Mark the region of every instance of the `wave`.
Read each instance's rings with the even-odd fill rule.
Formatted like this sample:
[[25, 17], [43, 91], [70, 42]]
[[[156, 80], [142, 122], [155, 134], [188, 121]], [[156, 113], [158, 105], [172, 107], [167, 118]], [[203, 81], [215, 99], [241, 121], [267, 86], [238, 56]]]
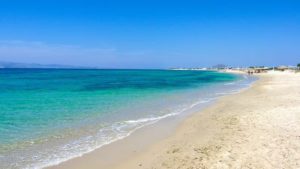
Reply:
[[226, 83], [223, 85], [234, 85], [236, 83], [233, 82], [229, 82], [231, 83]]
[[[141, 128], [155, 123], [161, 120], [181, 114], [199, 105], [209, 103], [215, 100], [219, 97], [225, 95], [234, 94], [239, 92], [246, 87], [249, 87], [251, 83], [249, 82], [248, 86], [240, 84], [239, 89], [231, 90], [228, 92], [221, 92], [215, 91], [215, 93], [209, 97], [201, 99], [185, 105], [169, 113], [158, 116], [150, 116], [133, 120], [128, 120], [117, 122], [105, 127], [99, 129], [95, 135], [91, 135], [85, 136], [75, 140], [71, 141], [66, 144], [59, 146], [55, 148], [50, 147], [46, 151], [39, 154], [35, 156], [30, 160], [36, 162], [30, 164], [26, 163], [27, 167], [23, 164], [17, 167], [29, 169], [37, 169], [57, 165], [63, 162], [83, 155], [93, 151], [100, 148], [104, 146], [125, 138], [129, 136], [137, 130]], [[232, 83], [228, 83], [223, 85], [236, 85], [237, 81]], [[248, 78], [243, 78], [248, 80]]]
[[[208, 98], [206, 99], [202, 99], [195, 102], [180, 109], [175, 110], [171, 113], [159, 116], [150, 116], [145, 118], [141, 118], [136, 120], [128, 120], [120, 122], [115, 123], [111, 125], [100, 129], [95, 136], [87, 136], [73, 141], [58, 148], [54, 150], [55, 149], [48, 150], [47, 156], [39, 157], [35, 157], [36, 159], [34, 164], [29, 164], [24, 168], [29, 169], [38, 169], [55, 165], [57, 165], [63, 162], [83, 155], [88, 153], [119, 140], [123, 139], [131, 135], [132, 133], [141, 128], [155, 123], [163, 119], [178, 115], [200, 104], [207, 103], [216, 99], [217, 98]], [[50, 157], [49, 154], [54, 154]]]

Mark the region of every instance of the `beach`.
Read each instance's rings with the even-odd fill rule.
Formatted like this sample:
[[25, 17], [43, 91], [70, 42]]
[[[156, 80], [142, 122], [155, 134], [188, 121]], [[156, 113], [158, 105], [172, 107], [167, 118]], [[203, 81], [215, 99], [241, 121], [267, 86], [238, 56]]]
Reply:
[[220, 0], [210, 1], [74, 1], [58, 1], [1, 1], [0, 20], [1, 25], [0, 38], [0, 169], [300, 169], [300, 1], [227, 1]]
[[139, 168], [151, 169], [168, 168], [277, 168], [300, 168], [300, 74], [290, 73], [276, 73], [258, 74], [259, 80], [253, 84], [250, 88], [239, 93], [222, 97], [214, 104], [205, 109], [190, 116], [177, 126], [174, 131], [170, 130], [165, 136], [147, 135], [141, 131], [138, 131], [130, 137], [104, 147], [91, 153], [50, 168], [87, 168], [91, 169], [96, 168], [110, 168], [121, 169], [128, 168], [132, 169]]

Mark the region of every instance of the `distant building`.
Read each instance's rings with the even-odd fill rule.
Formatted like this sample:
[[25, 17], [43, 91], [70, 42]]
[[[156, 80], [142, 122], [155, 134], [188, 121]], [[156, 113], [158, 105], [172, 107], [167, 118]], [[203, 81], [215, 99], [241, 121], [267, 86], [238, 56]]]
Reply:
[[274, 70], [284, 71], [289, 69], [289, 67], [287, 66], [279, 66], [274, 68], [276, 69]]
[[268, 67], [262, 66], [257, 66], [259, 67], [252, 66], [250, 67], [249, 67], [247, 72], [250, 73], [266, 73], [267, 71], [273, 69]]

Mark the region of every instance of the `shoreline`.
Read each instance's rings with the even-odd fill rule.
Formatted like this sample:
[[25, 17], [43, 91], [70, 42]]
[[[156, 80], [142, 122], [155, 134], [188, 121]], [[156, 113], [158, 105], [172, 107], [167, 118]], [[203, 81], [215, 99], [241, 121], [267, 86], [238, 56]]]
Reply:
[[[127, 137], [117, 140], [78, 157], [73, 158], [55, 165], [49, 166], [44, 168], [51, 169], [76, 169], [85, 168], [87, 163], [92, 163], [93, 165], [88, 167], [89, 169], [98, 168], [113, 168], [119, 164], [124, 162], [128, 160], [128, 157], [134, 156], [139, 153], [146, 151], [150, 147], [174, 134], [179, 126], [187, 119], [191, 117], [196, 113], [200, 113], [209, 107], [214, 105], [220, 99], [227, 96], [237, 94], [235, 93], [226, 93], [228, 94], [218, 96], [216, 100], [214, 99], [207, 103], [202, 103], [197, 110], [192, 110], [193, 108], [188, 112], [174, 116], [169, 117], [161, 120], [152, 124], [148, 125], [138, 129], [131, 134]], [[251, 87], [251, 86], [259, 80], [258, 77], [255, 81], [251, 80], [250, 86], [244, 87], [240, 87], [235, 91], [241, 92]], [[230, 73], [233, 74], [242, 74], [240, 73]], [[118, 153], [122, 151], [122, 154]], [[97, 158], [101, 156], [101, 159]], [[126, 147], [123, 146], [126, 145]]]
[[[160, 121], [154, 125], [143, 128], [135, 132], [129, 137], [110, 144], [81, 157], [69, 160], [56, 166], [48, 167], [52, 169], [110, 168], [119, 169], [129, 168], [132, 169], [146, 168], [228, 168], [299, 168], [300, 162], [300, 136], [296, 135], [300, 132], [300, 88], [300, 74], [282, 73], [258, 74], [259, 79], [246, 90], [243, 90], [239, 93], [221, 97], [213, 104], [207, 107], [203, 111], [193, 113], [187, 117], [176, 126], [171, 126], [167, 125], [166, 121]], [[148, 134], [145, 133], [157, 130], [161, 131], [164, 128], [163, 132]]]
[[[243, 75], [237, 75], [226, 73], [211, 72], [179, 71], [174, 72], [157, 70], [159, 71], [152, 72], [156, 80], [152, 82], [148, 80], [138, 80], [133, 75], [130, 83], [120, 81], [121, 86], [125, 85], [123, 90], [113, 89], [103, 90], [99, 93], [94, 91], [94, 87], [92, 86], [83, 91], [74, 91], [70, 89], [74, 87], [85, 88], [90, 83], [103, 79], [88, 78], [94, 80], [73, 85], [58, 85], [56, 90], [50, 90], [51, 85], [43, 85], [45, 89], [44, 98], [35, 97], [33, 104], [27, 102], [28, 107], [32, 107], [28, 112], [28, 118], [40, 117], [36, 119], [42, 123], [38, 127], [31, 127], [32, 131], [19, 136], [17, 134], [14, 138], [28, 137], [46, 129], [47, 131], [42, 139], [38, 137], [32, 137], [31, 141], [17, 142], [8, 146], [4, 145], [4, 152], [1, 161], [0, 168], [44, 168], [60, 164], [78, 157], [82, 157], [111, 143], [126, 138], [138, 129], [142, 128], [158, 121], [176, 116], [172, 122], [177, 123], [177, 117], [184, 119], [186, 115], [197, 111], [224, 95], [236, 93], [241, 89], [248, 87], [255, 78], [249, 78]], [[53, 100], [50, 104], [42, 117], [35, 113], [35, 108], [39, 103], [47, 100], [46, 98]], [[157, 129], [141, 134], [141, 142], [147, 142], [149, 139], [143, 141], [144, 135], [151, 135], [159, 133], [161, 129], [174, 124], [167, 124], [164, 120]], [[133, 74], [137, 73], [141, 73], [140, 79], [148, 78], [151, 79], [148, 72], [142, 71], [134, 71]], [[8, 92], [9, 98], [17, 98], [16, 92]], [[22, 129], [27, 129], [21, 121], [15, 125]], [[52, 110], [51, 107], [65, 102], [69, 103], [64, 106], [59, 106]], [[18, 87], [17, 91], [24, 92], [25, 99], [28, 91]], [[63, 75], [69, 72], [54, 71], [50, 76], [57, 73]], [[141, 90], [138, 86], [142, 81], [146, 87]], [[69, 84], [71, 78], [67, 78], [60, 81]], [[92, 112], [85, 115], [88, 118], [80, 119], [84, 112]], [[105, 71], [93, 71], [88, 74], [101, 73], [105, 73]], [[65, 108], [69, 111], [61, 111], [61, 108]], [[17, 106], [17, 103], [7, 107]], [[30, 71], [29, 74], [35, 73], [35, 71]], [[66, 96], [61, 98], [55, 95]], [[49, 128], [46, 124], [52, 124]], [[156, 83], [161, 80], [163, 83]], [[127, 84], [130, 90], [126, 89]], [[97, 104], [101, 109], [96, 108]], [[10, 131], [6, 130], [9, 136]], [[161, 73], [161, 75], [156, 75], [156, 73]], [[110, 87], [109, 82], [106, 87]], [[83, 103], [75, 106], [79, 102]], [[20, 108], [19, 112], [24, 112]], [[9, 139], [4, 137], [4, 141]], [[79, 76], [82, 73], [77, 72]], [[88, 75], [84, 72], [84, 76]], [[6, 150], [6, 147], [11, 149]], [[129, 72], [122, 72], [126, 74]]]
[[119, 164], [115, 169], [130, 168], [130, 169], [147, 168], [179, 168], [179, 169], [192, 168], [296, 168], [300, 167], [300, 97], [300, 74], [290, 73], [272, 73], [257, 75], [261, 78], [249, 89], [237, 94], [224, 97], [200, 113], [196, 113], [181, 124], [173, 135], [151, 147], [146, 151], [130, 158], [127, 162]]

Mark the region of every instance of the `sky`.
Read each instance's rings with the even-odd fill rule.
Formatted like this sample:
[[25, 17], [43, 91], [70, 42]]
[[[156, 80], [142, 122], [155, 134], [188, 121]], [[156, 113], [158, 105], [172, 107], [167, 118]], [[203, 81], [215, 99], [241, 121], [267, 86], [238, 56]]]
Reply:
[[194, 1], [188, 0], [180, 1], [146, 0], [132, 1], [102, 0], [94, 1], [86, 0], [82, 1], [78, 0], [25, 0], [0, 0], [0, 61], [47, 64], [56, 64], [82, 66], [90, 66], [104, 68], [159, 68], [182, 67], [204, 67], [219, 64], [224, 64], [232, 66], [255, 66], [295, 65], [300, 62], [300, 1], [296, 0], [200, 0]]

